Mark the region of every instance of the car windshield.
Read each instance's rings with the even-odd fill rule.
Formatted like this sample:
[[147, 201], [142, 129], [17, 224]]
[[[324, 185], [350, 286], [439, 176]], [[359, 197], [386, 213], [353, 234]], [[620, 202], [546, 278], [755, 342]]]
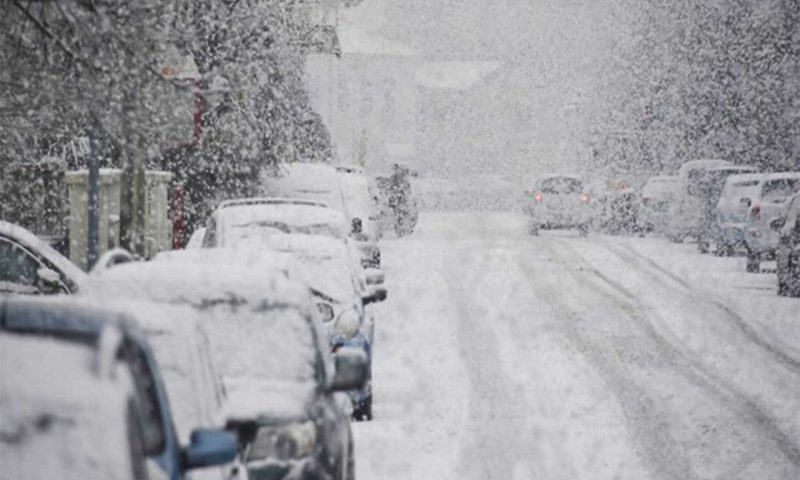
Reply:
[[582, 183], [580, 180], [568, 177], [556, 177], [550, 178], [541, 181], [540, 186], [541, 193], [560, 194], [571, 194], [580, 193], [582, 190]]
[[299, 260], [300, 273], [317, 295], [328, 298], [337, 303], [344, 303], [353, 299], [356, 295], [351, 274], [351, 269], [346, 258], [335, 256], [321, 255], [311, 252], [298, 252], [296, 255]]

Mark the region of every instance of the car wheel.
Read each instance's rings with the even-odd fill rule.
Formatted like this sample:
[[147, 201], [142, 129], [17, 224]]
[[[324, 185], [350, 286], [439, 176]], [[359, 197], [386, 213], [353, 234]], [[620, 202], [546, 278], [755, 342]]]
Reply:
[[373, 419], [372, 406], [372, 395], [369, 395], [359, 407], [354, 410], [352, 416], [357, 421], [370, 421]]
[[747, 254], [746, 271], [750, 273], [760, 273], [760, 254], [748, 249]]

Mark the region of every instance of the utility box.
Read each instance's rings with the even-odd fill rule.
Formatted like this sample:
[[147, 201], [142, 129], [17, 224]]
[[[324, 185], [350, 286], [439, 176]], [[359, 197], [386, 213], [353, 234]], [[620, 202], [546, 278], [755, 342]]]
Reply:
[[[69, 243], [70, 260], [84, 270], [88, 270], [88, 170], [66, 172], [65, 176], [68, 192], [70, 217], [69, 226]], [[99, 232], [98, 257], [108, 250], [119, 247], [121, 182], [122, 170], [112, 169], [101, 169], [99, 180]]]
[[[169, 205], [168, 194], [171, 174], [167, 172], [155, 171], [147, 171], [145, 175], [146, 190], [145, 195], [145, 258], [150, 259], [160, 252], [171, 249], [171, 225], [169, 219]], [[70, 216], [69, 227], [70, 259], [84, 270], [88, 270], [88, 170], [66, 172], [66, 181], [68, 189]], [[100, 169], [99, 214], [99, 234], [98, 257], [109, 250], [120, 246], [120, 219], [122, 170], [114, 169]]]

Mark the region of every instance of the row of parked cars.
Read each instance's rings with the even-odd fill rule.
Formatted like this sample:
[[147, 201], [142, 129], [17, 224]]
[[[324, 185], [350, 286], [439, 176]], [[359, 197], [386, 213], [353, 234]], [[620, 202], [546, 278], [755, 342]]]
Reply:
[[264, 197], [222, 201], [187, 250], [164, 252], [149, 262], [136, 262], [123, 251], [109, 251], [87, 275], [24, 229], [0, 221], [0, 291], [9, 294], [0, 296], [0, 382], [0, 465], [14, 478], [43, 478], [57, 472], [64, 478], [151, 478], [350, 479], [355, 477], [351, 421], [372, 419], [371, 367], [376, 313], [369, 307], [387, 298], [377, 239], [369, 235], [371, 219], [352, 213], [358, 210], [343, 191], [346, 183], [308, 190], [272, 179]]
[[733, 165], [722, 160], [699, 160], [685, 163], [675, 176], [659, 176], [651, 178], [642, 189], [638, 218], [642, 231], [651, 231], [662, 234], [674, 242], [681, 242], [688, 238], [695, 240], [701, 253], [712, 252], [718, 255], [729, 256], [741, 252], [747, 256], [746, 270], [759, 273], [763, 260], [777, 260], [778, 292], [782, 295], [800, 296], [800, 223], [797, 218], [800, 211], [800, 172], [759, 173], [754, 167]]

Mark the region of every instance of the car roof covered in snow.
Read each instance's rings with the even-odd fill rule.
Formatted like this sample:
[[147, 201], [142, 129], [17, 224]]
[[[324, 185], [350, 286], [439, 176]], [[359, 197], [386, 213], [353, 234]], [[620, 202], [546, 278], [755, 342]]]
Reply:
[[42, 255], [57, 268], [60, 270], [72, 280], [78, 283], [78, 288], [86, 277], [85, 273], [68, 259], [59, 253], [45, 242], [40, 239], [34, 234], [26, 229], [17, 225], [1, 220], [0, 221], [0, 234], [15, 239], [24, 245], [34, 250]]
[[[200, 306], [216, 303], [236, 302], [252, 304], [287, 303], [302, 306], [309, 302], [307, 287], [288, 278], [285, 273], [274, 269], [245, 268], [239, 263], [227, 265], [215, 262], [182, 262], [179, 268], [171, 261], [129, 262], [103, 271], [87, 280], [84, 290], [91, 295], [105, 297], [137, 298], [168, 303], [180, 303]], [[204, 252], [204, 248], [191, 252]]]
[[224, 268], [231, 265], [236, 265], [243, 267], [270, 270], [290, 276], [293, 270], [293, 255], [287, 252], [267, 251], [248, 245], [239, 245], [226, 248], [209, 248], [167, 251], [159, 253], [153, 260], [159, 262], [168, 262], [176, 264], [195, 263], [201, 263], [218, 265]]
[[345, 222], [344, 214], [340, 211], [316, 202], [303, 202], [301, 203], [266, 203], [232, 204], [218, 210], [217, 215], [230, 224], [254, 222], [266, 220], [282, 221], [292, 225], [318, 224], [322, 223], [335, 224]]
[[764, 182], [775, 180], [786, 179], [791, 179], [800, 178], [800, 172], [778, 172], [774, 173], [770, 173], [764, 174], [763, 179]]
[[128, 400], [131, 394], [130, 376], [124, 375], [124, 369], [116, 369], [115, 378], [100, 377], [93, 372], [94, 349], [46, 338], [22, 337], [0, 333], [0, 428], [3, 434], [0, 438], [0, 462], [5, 477], [19, 479], [49, 478], [54, 475], [60, 478], [103, 479], [131, 479], [133, 475], [127, 428]]

